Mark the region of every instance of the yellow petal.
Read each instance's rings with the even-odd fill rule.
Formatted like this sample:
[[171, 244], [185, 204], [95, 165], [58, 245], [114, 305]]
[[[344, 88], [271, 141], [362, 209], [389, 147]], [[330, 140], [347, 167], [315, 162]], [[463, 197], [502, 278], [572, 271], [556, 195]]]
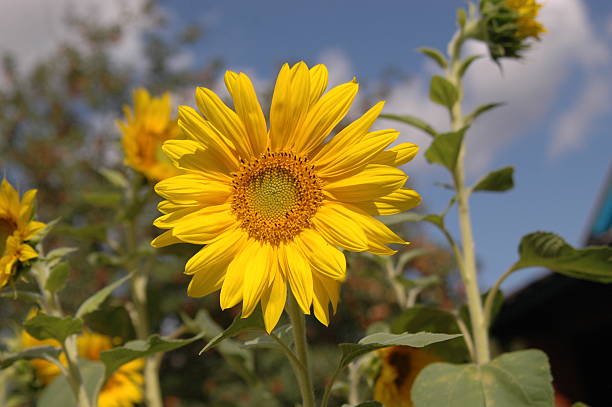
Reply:
[[276, 151], [292, 146], [296, 130], [305, 118], [308, 112], [310, 93], [310, 74], [308, 68], [305, 63], [301, 62], [289, 68], [288, 64], [284, 64], [279, 73], [273, 94], [270, 112], [270, 141], [272, 149]]
[[365, 233], [369, 246], [367, 250], [375, 254], [390, 255], [395, 253], [395, 250], [390, 249], [386, 245], [391, 243], [408, 244], [407, 242], [392, 231], [388, 227], [359, 208], [347, 203], [340, 204], [345, 207], [353, 220], [358, 223]]
[[352, 212], [345, 207], [336, 202], [326, 201], [318, 210], [312, 220], [313, 225], [326, 241], [333, 245], [339, 246], [352, 251], [365, 251], [368, 247], [368, 242], [365, 233], [361, 227], [351, 218]]
[[199, 272], [217, 264], [224, 264], [231, 260], [237, 251], [241, 250], [246, 237], [243, 231], [238, 228], [231, 229], [222, 234], [213, 242], [202, 248], [199, 252], [192, 256], [186, 264], [184, 273], [190, 275]]
[[173, 236], [171, 231], [170, 230], [163, 233], [154, 239], [151, 243], [152, 247], [159, 248], [179, 243], [183, 243], [182, 241]]
[[330, 244], [318, 233], [311, 229], [305, 229], [294, 239], [302, 252], [314, 271], [318, 272], [335, 280], [344, 281], [346, 274], [346, 260], [344, 254], [339, 250]]
[[230, 264], [229, 264], [223, 285], [221, 289], [220, 301], [220, 305], [222, 309], [230, 308], [238, 304], [243, 299], [245, 274], [247, 269], [257, 254], [259, 247], [259, 243], [251, 239], [249, 239]]
[[296, 138], [294, 144], [294, 151], [299, 154], [308, 154], [322, 143], [332, 130], [344, 117], [347, 113], [358, 91], [358, 84], [350, 82], [338, 86], [332, 89], [320, 98], [309, 110], [304, 122], [300, 127], [296, 134]]
[[421, 203], [421, 196], [416, 191], [405, 188], [401, 188], [385, 196], [378, 198], [374, 201], [366, 202], [356, 202], [353, 204], [371, 215], [391, 215], [406, 211], [415, 207]]
[[248, 76], [243, 73], [237, 74], [228, 70], [225, 76], [225, 82], [234, 102], [234, 107], [244, 126], [249, 140], [252, 153], [257, 156], [263, 152], [267, 146], [267, 127], [264, 115], [253, 86]]
[[408, 178], [403, 171], [393, 167], [382, 165], [368, 165], [364, 170], [356, 174], [325, 185], [323, 189], [326, 194], [336, 200], [343, 202], [357, 202], [373, 200], [386, 195], [402, 187]]
[[310, 69], [310, 105], [316, 103], [327, 87], [328, 81], [328, 71], [325, 65], [319, 64]]
[[170, 200], [193, 200], [212, 205], [226, 202], [232, 191], [230, 183], [225, 183], [204, 178], [196, 174], [187, 174], [173, 177], [163, 180], [155, 185], [155, 191], [164, 198]]
[[46, 227], [46, 224], [36, 221], [29, 221], [25, 227], [24, 240], [29, 240], [35, 237], [40, 231]]
[[274, 267], [277, 271], [271, 275], [270, 280], [271, 284], [264, 292], [261, 299], [264, 321], [267, 333], [271, 333], [278, 321], [284, 309], [287, 296], [287, 287], [285, 279], [280, 270], [279, 267], [278, 261], [275, 261]]
[[363, 169], [367, 164], [371, 163], [372, 159], [392, 143], [399, 136], [399, 132], [392, 130], [383, 130], [370, 133], [359, 142], [355, 142], [353, 146], [345, 150], [343, 154], [337, 156], [336, 160], [325, 166], [320, 166], [317, 172], [320, 177], [327, 178], [332, 178], [346, 176]]
[[173, 229], [173, 235], [177, 238], [185, 242], [195, 244], [205, 244], [216, 238], [221, 234], [237, 223], [236, 219], [232, 213], [230, 204], [223, 204], [203, 208], [182, 217], [176, 224]]
[[19, 261], [24, 262], [34, 258], [38, 257], [38, 253], [30, 246], [26, 244], [22, 244], [19, 248], [19, 258], [18, 256]]
[[202, 297], [221, 289], [229, 262], [232, 260], [229, 256], [223, 259], [226, 261], [218, 261], [194, 274], [189, 284], [187, 292], [190, 297]]
[[406, 163], [412, 160], [418, 152], [419, 148], [417, 145], [410, 143], [402, 143], [386, 151], [380, 152], [377, 156], [372, 159], [372, 164], [379, 164], [397, 167]]
[[207, 151], [211, 150], [195, 140], [168, 140], [163, 144], [162, 149], [176, 167], [188, 172], [196, 172], [202, 176], [220, 181], [231, 182], [229, 174], [231, 170], [225, 161], [220, 161], [214, 153]]
[[244, 126], [238, 115], [225, 104], [214, 92], [207, 88], [199, 87], [196, 92], [196, 101], [199, 109], [204, 115], [219, 132], [233, 143], [240, 157], [245, 158], [253, 156], [248, 144], [248, 137]]
[[329, 297], [325, 288], [320, 280], [315, 276], [313, 283], [314, 283], [314, 287], [313, 308], [315, 317], [323, 324], [328, 327], [329, 323]]
[[356, 120], [347, 126], [342, 130], [327, 143], [314, 155], [313, 160], [317, 166], [324, 166], [344, 155], [347, 149], [351, 147], [354, 143], [360, 142], [365, 136], [374, 122], [378, 117], [385, 103], [381, 101]]
[[192, 208], [192, 211], [202, 207], [202, 203], [194, 200], [183, 200], [173, 201], [163, 200], [157, 205], [157, 209], [162, 213], [167, 214], [183, 209]]
[[295, 244], [290, 242], [279, 246], [279, 253], [281, 266], [286, 276], [293, 294], [299, 306], [305, 314], [310, 314], [310, 308], [312, 303], [313, 293], [313, 278], [310, 265]]
[[247, 268], [244, 270], [242, 318], [246, 318], [251, 315], [261, 298], [262, 294], [268, 287], [270, 273], [273, 268], [274, 254], [274, 250], [270, 245], [266, 244], [255, 243], [256, 251], [254, 255], [247, 264]]
[[24, 193], [21, 200], [20, 208], [20, 212], [19, 216], [21, 220], [26, 221], [30, 220], [32, 216], [32, 212], [34, 207], [34, 200], [37, 194], [37, 190], [35, 188]]

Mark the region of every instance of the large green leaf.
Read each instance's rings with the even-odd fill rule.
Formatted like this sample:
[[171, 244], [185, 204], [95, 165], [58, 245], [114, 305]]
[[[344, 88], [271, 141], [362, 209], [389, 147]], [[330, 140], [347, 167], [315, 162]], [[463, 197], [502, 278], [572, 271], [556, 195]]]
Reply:
[[230, 338], [237, 335], [242, 332], [247, 331], [258, 330], [265, 331], [261, 310], [258, 308], [252, 315], [247, 318], [241, 318], [240, 315], [236, 317], [232, 323], [227, 329], [211, 339], [209, 343], [199, 352], [201, 354], [213, 348], [221, 343], [226, 339]]
[[130, 278], [131, 277], [130, 273], [122, 278], [108, 285], [97, 292], [91, 296], [81, 304], [77, 311], [76, 316], [81, 317], [97, 310], [99, 307], [113, 291]]
[[44, 359], [46, 357], [50, 357], [57, 358], [61, 352], [61, 349], [51, 346], [38, 346], [26, 349], [16, 354], [10, 355], [4, 358], [0, 362], [0, 369], [4, 369], [8, 367], [17, 361], [21, 360]]
[[386, 114], [382, 114], [378, 117], [385, 119], [388, 119], [398, 121], [410, 125], [423, 131], [434, 137], [438, 134], [434, 128], [423, 120], [411, 115], [402, 115]]
[[453, 339], [462, 336], [459, 334], [447, 334], [423, 332], [417, 333], [405, 333], [401, 334], [381, 333], [376, 333], [362, 338], [357, 344], [353, 343], [343, 343], [339, 345], [341, 349], [342, 354], [339, 367], [341, 369], [347, 366], [350, 362], [363, 355], [369, 352], [391, 346], [399, 346], [424, 347], [436, 343]]
[[589, 247], [582, 249], [576, 249], [569, 245], [560, 236], [547, 232], [535, 232], [523, 237], [519, 246], [519, 260], [514, 264], [515, 269], [530, 267], [545, 267], [557, 272], [571, 277], [604, 283], [612, 283], [612, 247]]
[[68, 316], [64, 318], [52, 316], [42, 313], [38, 313], [37, 315], [25, 322], [24, 327], [28, 333], [38, 340], [51, 339], [55, 339], [62, 343], [68, 336], [82, 332], [83, 323], [82, 319]]
[[455, 103], [458, 99], [459, 95], [457, 88], [450, 81], [443, 77], [436, 75], [431, 80], [429, 96], [432, 101], [443, 106], [445, 106], [450, 109]]
[[[42, 391], [37, 401], [37, 407], [77, 407], [76, 399], [64, 375], [60, 375]], [[79, 359], [78, 365], [86, 392], [92, 402], [94, 398], [99, 391], [104, 379], [104, 365], [98, 361]], [[96, 406], [96, 403], [91, 404]]]
[[198, 335], [188, 339], [176, 340], [163, 338], [156, 334], [151, 336], [146, 340], [135, 340], [128, 342], [122, 346], [101, 352], [100, 358], [105, 366], [105, 377], [109, 377], [117, 369], [121, 366], [131, 361], [157, 353], [173, 350], [191, 343], [201, 338], [203, 334]]
[[477, 182], [472, 191], [478, 191], [501, 192], [514, 188], [514, 183], [513, 178], [514, 168], [509, 166], [491, 172]]
[[551, 373], [546, 355], [538, 350], [526, 350], [504, 354], [485, 365], [468, 364], [456, 365], [445, 363], [434, 363], [424, 368], [418, 376], [412, 388], [412, 399], [415, 407], [542, 407], [552, 407], [554, 402]]
[[431, 59], [439, 65], [442, 69], [446, 69], [448, 65], [448, 63], [445, 56], [439, 51], [438, 50], [426, 47], [422, 47], [417, 50], [419, 51], [430, 58]]
[[431, 144], [425, 153], [425, 157], [429, 163], [442, 165], [449, 169], [451, 172], [455, 169], [459, 152], [463, 141], [464, 131], [456, 131], [458, 132], [443, 133], [434, 138]]

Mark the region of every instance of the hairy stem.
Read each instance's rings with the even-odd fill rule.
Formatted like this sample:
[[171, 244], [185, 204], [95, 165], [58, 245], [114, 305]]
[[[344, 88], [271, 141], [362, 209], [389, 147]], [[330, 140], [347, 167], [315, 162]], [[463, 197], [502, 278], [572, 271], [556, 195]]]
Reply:
[[295, 345], [295, 353], [303, 368], [301, 369], [294, 369], [296, 374], [302, 397], [302, 407], [315, 407], [315, 402], [314, 393], [308, 357], [308, 349], [306, 337], [305, 322], [305, 317], [292, 294], [288, 296], [287, 312], [292, 325]]

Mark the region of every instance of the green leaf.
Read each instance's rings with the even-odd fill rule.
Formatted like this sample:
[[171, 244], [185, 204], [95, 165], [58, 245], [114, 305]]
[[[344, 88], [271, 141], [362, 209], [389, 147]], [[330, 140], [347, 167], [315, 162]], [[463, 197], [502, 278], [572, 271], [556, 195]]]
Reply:
[[457, 23], [460, 28], [464, 28], [466, 23], [466, 16], [465, 9], [461, 8], [460, 7], [457, 11]]
[[69, 274], [70, 268], [68, 264], [64, 262], [62, 262], [53, 267], [50, 272], [49, 276], [45, 284], [45, 289], [51, 292], [56, 292], [60, 290], [64, 287]]
[[565, 242], [562, 238], [555, 234], [547, 232], [535, 232], [523, 237], [519, 246], [519, 254], [520, 258], [514, 266], [515, 269], [530, 267], [545, 267], [570, 277], [605, 283], [612, 283], [612, 247], [589, 247], [582, 249], [576, 249]]
[[57, 358], [61, 352], [61, 349], [51, 346], [37, 346], [30, 348], [26, 349], [16, 354], [10, 355], [0, 361], [0, 369], [4, 369], [10, 366], [17, 361], [21, 360], [44, 359], [46, 357], [50, 357]]
[[480, 191], [501, 192], [512, 189], [514, 185], [513, 177], [514, 169], [513, 167], [505, 167], [491, 172], [477, 182], [472, 191]]
[[478, 107], [471, 113], [465, 117], [465, 121], [467, 124], [471, 124], [475, 119], [483, 113], [490, 110], [500, 106], [504, 105], [504, 103], [490, 103]]
[[339, 368], [341, 369], [347, 366], [350, 362], [363, 355], [369, 352], [379, 349], [392, 346], [403, 346], [422, 347], [456, 338], [461, 336], [461, 334], [447, 334], [423, 332], [417, 333], [405, 333], [401, 334], [381, 333], [377, 333], [364, 337], [357, 344], [351, 343], [343, 343], [339, 345], [341, 349], [342, 354]]
[[499, 407], [516, 407], [520, 406], [539, 407], [551, 407], [554, 403], [551, 372], [546, 355], [538, 350], [526, 350], [504, 354], [487, 364], [479, 366], [474, 364], [455, 365], [446, 363], [433, 363], [424, 368], [417, 377], [412, 389], [412, 397], [415, 407], [453, 407], [457, 406], [484, 407], [494, 406]]
[[203, 334], [198, 335], [188, 339], [177, 340], [173, 339], [165, 339], [156, 334], [144, 340], [135, 340], [128, 342], [122, 346], [104, 351], [100, 354], [100, 358], [105, 366], [105, 377], [108, 378], [116, 370], [121, 366], [131, 361], [161, 352], [165, 352], [176, 349], [191, 343], [201, 338]]
[[[278, 343], [271, 335], [265, 334], [248, 341], [244, 342], [242, 346], [244, 348], [260, 348], [269, 349], [282, 350], [281, 346]], [[287, 324], [275, 329], [272, 334], [274, 335], [283, 343], [288, 347], [292, 346], [294, 338], [293, 337], [293, 330], [291, 325]]]
[[97, 310], [99, 307], [113, 291], [130, 278], [131, 277], [130, 273], [122, 278], [108, 285], [97, 292], [91, 296], [81, 304], [77, 311], [76, 316], [81, 317], [90, 313]]
[[443, 106], [445, 106], [450, 109], [457, 101], [459, 97], [459, 93], [455, 86], [448, 80], [443, 77], [436, 75], [432, 77], [430, 88], [429, 96], [432, 101]]
[[343, 404], [342, 407], [384, 407], [380, 402], [376, 401], [368, 401], [355, 405]]
[[[45, 387], [38, 398], [37, 407], [77, 407], [75, 396], [64, 375], [59, 375], [52, 383]], [[98, 361], [94, 361], [83, 359], [79, 359], [78, 365], [86, 392], [93, 405], [97, 405], [93, 401], [95, 396], [99, 391], [103, 383], [104, 377], [104, 365]]]
[[80, 318], [75, 318], [68, 316], [64, 318], [52, 316], [42, 313], [38, 313], [37, 315], [25, 322], [24, 327], [28, 333], [38, 340], [51, 339], [56, 339], [62, 344], [68, 336], [82, 332], [83, 322]]
[[98, 171], [105, 179], [115, 186], [123, 189], [127, 189], [129, 185], [128, 181], [124, 175], [118, 171], [104, 168]]
[[482, 57], [482, 55], [471, 55], [462, 61], [458, 70], [459, 77], [463, 77], [465, 73], [471, 64], [476, 60]]
[[441, 134], [434, 138], [431, 144], [425, 153], [425, 157], [430, 164], [438, 164], [444, 166], [453, 172], [456, 166], [458, 156], [464, 136], [464, 130]]
[[15, 290], [11, 291], [7, 291], [0, 293], [0, 298], [5, 298], [13, 300], [18, 300], [22, 301], [39, 303], [42, 299], [42, 296], [36, 292], [32, 292], [20, 290]]
[[200, 351], [200, 355], [205, 352], [215, 347], [225, 340], [237, 335], [242, 332], [252, 330], [265, 330], [261, 310], [258, 308], [252, 315], [247, 318], [242, 318], [239, 314], [227, 329], [216, 336]]
[[436, 130], [430, 125], [424, 121], [416, 117], [408, 115], [381, 114], [379, 117], [385, 119], [393, 120], [401, 122], [410, 125], [423, 131], [429, 134], [434, 137], [438, 134]]
[[49, 260], [53, 260], [62, 258], [69, 254], [78, 250], [77, 248], [69, 247], [62, 247], [51, 250], [45, 257], [45, 259]]
[[419, 51], [430, 58], [435, 62], [443, 69], [447, 69], [448, 63], [444, 55], [439, 51], [435, 49], [424, 47], [422, 47], [417, 50]]

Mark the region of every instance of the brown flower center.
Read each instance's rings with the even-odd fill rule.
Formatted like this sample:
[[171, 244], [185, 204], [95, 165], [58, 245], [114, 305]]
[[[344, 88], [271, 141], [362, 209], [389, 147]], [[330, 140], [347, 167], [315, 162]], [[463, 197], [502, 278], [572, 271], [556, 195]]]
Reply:
[[3, 256], [6, 246], [6, 242], [8, 237], [12, 235], [15, 230], [16, 230], [17, 226], [12, 219], [0, 218], [0, 256]]

